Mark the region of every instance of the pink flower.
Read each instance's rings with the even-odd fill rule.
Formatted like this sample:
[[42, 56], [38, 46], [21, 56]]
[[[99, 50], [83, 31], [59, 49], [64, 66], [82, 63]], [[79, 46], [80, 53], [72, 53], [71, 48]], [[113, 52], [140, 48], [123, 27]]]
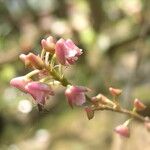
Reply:
[[60, 64], [61, 63], [63, 65], [67, 65], [71, 64], [70, 65], [75, 63], [75, 62], [82, 53], [82, 50], [77, 47], [73, 42], [73, 41], [69, 39], [67, 40], [61, 39], [57, 41], [55, 48], [56, 57]]
[[13, 86], [26, 93], [27, 92], [25, 88], [25, 87], [28, 83], [32, 81], [32, 80], [25, 77], [26, 76], [23, 76], [14, 78], [10, 81], [10, 85]]
[[54, 93], [49, 85], [35, 81], [28, 83], [25, 87], [26, 91], [30, 94], [31, 94], [31, 95], [35, 100], [38, 104], [40, 104], [44, 105], [46, 100], [47, 99], [49, 95], [54, 95]]
[[52, 53], [52, 55], [55, 51], [55, 41], [53, 37], [51, 36], [49, 36], [46, 40], [44, 39], [41, 40], [41, 42], [43, 49], [44, 49], [48, 52]]
[[72, 108], [74, 103], [76, 105], [78, 106], [82, 106], [81, 105], [86, 102], [85, 92], [89, 91], [88, 90], [88, 88], [80, 86], [71, 86], [69, 85], [66, 90], [65, 93], [66, 96], [69, 104]]
[[134, 101], [134, 107], [135, 107], [137, 111], [141, 111], [145, 109], [146, 107], [140, 100], [136, 99]]
[[130, 136], [130, 132], [128, 127], [124, 125], [120, 125], [116, 127], [115, 130], [116, 133], [124, 137], [129, 137]]

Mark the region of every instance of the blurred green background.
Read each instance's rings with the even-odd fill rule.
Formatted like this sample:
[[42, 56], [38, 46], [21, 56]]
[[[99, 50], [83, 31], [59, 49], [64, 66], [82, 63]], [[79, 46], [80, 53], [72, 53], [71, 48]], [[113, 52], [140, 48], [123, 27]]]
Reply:
[[39, 113], [31, 97], [9, 86], [10, 79], [14, 77], [24, 75], [29, 71], [18, 58], [19, 54], [31, 51], [37, 54], [41, 48], [40, 43], [41, 39], [51, 35], [57, 38], [72, 38], [78, 46], [83, 49], [84, 54], [79, 59], [77, 64], [66, 70], [66, 75], [74, 84], [87, 86], [93, 90], [91, 96], [101, 92], [109, 96], [108, 90], [109, 86], [117, 87], [123, 89], [123, 94], [121, 98], [121, 102], [126, 108], [131, 108], [134, 98], [137, 97], [143, 101], [148, 106], [146, 110], [140, 113], [146, 116], [150, 116], [150, 47], [150, 0], [0, 0], [0, 96], [0, 150], [102, 150], [149, 150], [150, 144], [150, 135], [140, 122], [133, 122], [131, 126], [131, 139], [122, 139], [113, 133], [113, 128], [127, 119], [126, 116], [104, 111], [96, 113], [95, 118], [89, 121], [83, 109], [79, 108], [71, 109], [66, 102], [64, 95], [64, 89], [61, 88], [57, 89], [57, 94], [51, 98], [46, 106], [49, 112], [45, 112]]

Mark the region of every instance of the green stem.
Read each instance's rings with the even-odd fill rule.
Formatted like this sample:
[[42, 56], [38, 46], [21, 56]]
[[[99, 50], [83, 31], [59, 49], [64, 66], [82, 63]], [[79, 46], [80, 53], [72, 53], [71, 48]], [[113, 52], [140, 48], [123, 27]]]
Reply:
[[44, 60], [44, 56], [46, 52], [44, 49], [42, 49], [41, 54], [41, 59]]
[[48, 52], [46, 52], [45, 59], [45, 64], [48, 65], [49, 65], [49, 57], [50, 53]]
[[25, 75], [27, 78], [30, 78], [34, 75], [38, 74], [40, 71], [41, 70], [36, 70], [38, 69], [34, 70]]
[[[116, 112], [122, 113], [127, 115], [133, 118], [135, 118], [141, 121], [145, 121], [145, 118], [142, 116], [136, 113], [137, 112], [130, 111], [126, 109], [119, 107], [113, 107], [115, 108], [106, 105], [102, 105], [93, 109], [96, 110], [106, 110]], [[55, 69], [51, 69], [49, 66], [45, 65], [45, 67], [50, 73], [50, 75], [52, 75], [54, 79], [60, 82], [61, 82], [62, 85], [66, 87], [67, 85], [71, 85], [71, 84], [65, 77], [61, 77], [56, 71]], [[92, 100], [91, 102], [91, 97], [90, 99], [86, 94], [86, 97], [87, 101], [88, 101], [93, 104]]]
[[71, 84], [63, 75], [63, 77], [59, 75], [55, 69], [51, 69], [49, 66], [45, 65], [45, 67], [49, 72], [51, 76], [53, 76], [54, 79], [62, 83], [62, 85], [66, 87], [67, 85]]
[[128, 126], [133, 119], [134, 118], [131, 118], [127, 120], [123, 123], [124, 126]]

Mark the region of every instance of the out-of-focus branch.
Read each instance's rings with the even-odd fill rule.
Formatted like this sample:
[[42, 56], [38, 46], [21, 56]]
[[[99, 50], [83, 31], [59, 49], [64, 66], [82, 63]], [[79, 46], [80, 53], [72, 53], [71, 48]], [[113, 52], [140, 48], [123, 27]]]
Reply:
[[149, 34], [150, 36], [150, 24], [146, 24], [148, 25], [143, 25], [142, 29], [133, 36], [126, 39], [120, 42], [116, 43], [115, 43], [109, 47], [107, 51], [110, 56], [112, 56], [114, 53], [114, 49], [115, 51], [121, 47], [125, 47], [124, 46], [129, 44], [130, 43], [139, 39], [140, 38], [141, 39], [142, 37], [143, 41]]
[[87, 0], [89, 4], [89, 6], [91, 10], [91, 19], [93, 28], [96, 32], [99, 31], [101, 24], [104, 20], [105, 17], [104, 14], [102, 7], [101, 0]]
[[10, 50], [7, 52], [1, 52], [0, 55], [0, 65], [2, 65], [6, 63], [9, 63], [16, 60], [21, 52], [21, 51], [16, 50], [12, 49], [14, 50]]

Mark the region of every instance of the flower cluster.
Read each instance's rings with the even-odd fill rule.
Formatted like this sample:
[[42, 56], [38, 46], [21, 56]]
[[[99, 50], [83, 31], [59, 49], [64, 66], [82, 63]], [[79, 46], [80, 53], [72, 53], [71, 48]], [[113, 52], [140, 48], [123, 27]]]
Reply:
[[69, 105], [73, 108], [73, 106], [83, 106], [89, 120], [94, 117], [95, 111], [102, 110], [107, 110], [127, 114], [130, 118], [123, 124], [116, 127], [114, 131], [124, 137], [129, 137], [130, 133], [129, 126], [130, 123], [133, 118], [138, 119], [144, 122], [146, 128], [150, 130], [150, 121], [148, 117], [141, 116], [138, 112], [144, 110], [146, 107], [140, 100], [136, 99], [134, 100], [133, 109], [129, 110], [122, 108], [119, 102], [119, 96], [122, 92], [122, 90], [110, 87], [109, 91], [112, 96], [112, 100], [108, 98], [101, 93], [97, 95], [90, 98], [87, 94], [90, 90], [89, 88], [81, 86], [73, 85], [64, 77], [63, 72], [63, 67], [69, 67], [77, 61], [79, 56], [83, 53], [81, 49], [76, 46], [72, 40], [68, 39], [66, 40], [61, 38], [57, 42], [51, 35], [46, 39], [42, 39], [41, 42], [42, 49], [40, 54], [36, 55], [32, 53], [26, 54], [28, 55], [22, 54], [18, 57], [24, 62], [25, 66], [30, 68], [34, 70], [25, 75], [20, 77], [13, 78], [10, 82], [11, 85], [17, 88], [23, 92], [31, 95], [35, 101], [38, 107], [39, 111], [43, 110], [46, 103], [50, 96], [56, 95], [54, 90], [53, 85], [61, 85], [66, 87], [65, 94], [67, 100]]
[[[75, 63], [75, 62], [82, 53], [82, 50], [75, 45], [72, 40], [68, 39], [66, 40], [62, 39], [62, 38], [57, 41], [51, 36], [50, 36], [46, 39], [42, 39], [41, 42], [42, 47], [41, 54], [40, 56], [32, 53], [26, 54], [28, 55], [22, 54], [19, 56], [20, 58], [24, 63], [26, 67], [29, 67], [33, 69], [33, 71], [24, 76], [18, 77], [15, 78], [10, 81], [10, 84], [15, 87], [26, 93], [30, 94], [38, 105], [44, 106], [45, 102], [49, 97], [54, 95], [53, 87], [52, 89], [51, 83], [57, 81], [63, 85], [68, 87], [66, 90], [65, 94], [68, 100], [69, 105], [73, 108], [73, 105], [82, 105], [86, 100], [85, 95], [84, 93], [88, 91], [88, 88], [79, 86], [76, 86], [70, 85], [68, 81], [62, 76], [62, 72], [60, 72], [60, 68], [64, 66], [69, 66]], [[35, 81], [31, 78], [36, 75], [38, 79], [39, 80]]]

